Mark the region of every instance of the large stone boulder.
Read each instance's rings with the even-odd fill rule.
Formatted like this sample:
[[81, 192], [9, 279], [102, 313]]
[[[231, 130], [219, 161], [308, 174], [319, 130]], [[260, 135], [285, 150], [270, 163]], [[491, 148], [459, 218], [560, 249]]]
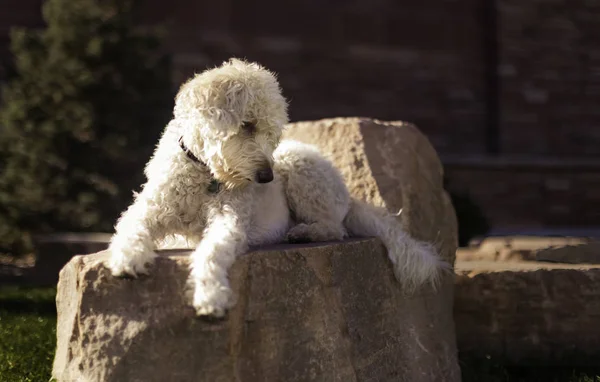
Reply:
[[366, 381], [449, 382], [461, 380], [457, 363], [452, 312], [452, 278], [446, 278], [438, 293], [427, 289], [411, 297], [405, 297], [395, 279], [384, 247], [378, 239], [353, 239], [341, 244], [283, 245], [251, 252], [237, 260], [231, 271], [232, 287], [239, 300], [224, 321], [207, 321], [196, 318], [184, 293], [188, 262], [187, 252], [170, 251], [161, 255], [151, 276], [133, 280], [113, 278], [104, 264], [108, 256], [107, 252], [73, 258], [61, 272], [57, 298], [58, 320], [58, 340], [53, 372], [58, 381], [127, 381], [131, 382], [174, 381], [247, 382], [262, 381]]
[[340, 171], [352, 195], [356, 197], [386, 208], [393, 213], [401, 212], [399, 216], [406, 231], [416, 238], [437, 243], [441, 251], [441, 256], [453, 264], [457, 245], [457, 225], [455, 213], [450, 198], [443, 188], [443, 167], [435, 150], [425, 136], [412, 124], [398, 121], [388, 122], [365, 118], [337, 118], [289, 124], [283, 137], [315, 145], [331, 160]]
[[[367, 381], [453, 382], [459, 380], [453, 317], [453, 275], [448, 273], [437, 293], [426, 286], [414, 296], [406, 296], [395, 279], [385, 249], [378, 239], [355, 239], [340, 243], [280, 246], [253, 251], [237, 260], [230, 274], [231, 283], [238, 302], [224, 321], [208, 321], [197, 319], [184, 294], [188, 263], [187, 252], [164, 252], [151, 276], [135, 280], [114, 279], [103, 265], [107, 252], [72, 259], [62, 270], [58, 287], [58, 342], [53, 374], [60, 381], [237, 381], [338, 381], [342, 382]], [[425, 137], [412, 125], [396, 122], [385, 123], [367, 119], [351, 118], [302, 123], [288, 126], [286, 136], [318, 145], [341, 171], [353, 195], [397, 212], [406, 230], [416, 238], [433, 242], [443, 257], [452, 264], [457, 243], [456, 219], [450, 200], [442, 186], [442, 167], [435, 152]]]

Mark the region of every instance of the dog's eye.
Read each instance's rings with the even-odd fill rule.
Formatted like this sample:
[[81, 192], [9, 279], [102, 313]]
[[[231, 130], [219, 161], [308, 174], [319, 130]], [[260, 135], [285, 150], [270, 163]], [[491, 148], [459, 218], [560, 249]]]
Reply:
[[256, 131], [256, 126], [254, 123], [250, 122], [244, 122], [242, 128], [244, 131], [245, 132], [249, 134], [254, 134]]

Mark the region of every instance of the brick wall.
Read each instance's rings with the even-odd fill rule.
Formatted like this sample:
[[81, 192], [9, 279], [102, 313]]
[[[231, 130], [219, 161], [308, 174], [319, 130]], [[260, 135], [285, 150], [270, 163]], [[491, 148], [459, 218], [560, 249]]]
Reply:
[[[597, 29], [600, 12], [600, 2], [591, 0], [495, 0], [495, 6], [476, 0], [422, 0], [418, 2], [386, 0], [292, 0], [283, 2], [272, 0], [139, 0], [139, 19], [142, 24], [163, 24], [168, 32], [167, 49], [173, 53], [176, 85], [193, 74], [233, 56], [256, 60], [279, 73], [284, 92], [291, 103], [291, 120], [314, 119], [333, 116], [367, 116], [391, 120], [402, 119], [416, 123], [444, 157], [477, 156], [477, 160], [447, 160], [446, 166], [451, 188], [468, 190], [484, 208], [495, 226], [600, 225], [600, 184], [600, 87], [600, 34]], [[41, 25], [39, 0], [3, 0], [0, 15], [0, 58], [7, 57], [8, 27], [12, 25]], [[491, 159], [485, 155], [492, 125], [497, 122], [500, 156]]]
[[176, 81], [180, 81], [197, 71], [220, 63], [232, 55], [258, 61], [278, 72], [285, 94], [291, 101], [291, 120], [314, 119], [333, 116], [375, 116], [382, 119], [403, 119], [415, 122], [425, 131], [439, 150], [450, 152], [482, 152], [484, 136], [484, 92], [481, 27], [479, 0], [400, 2], [390, 0], [341, 2], [256, 0], [252, 1], [225, 0], [218, 3], [205, 1], [167, 3], [156, 0], [146, 0], [142, 14], [146, 22], [168, 22], [169, 44], [174, 53], [178, 71]]
[[[497, 89], [490, 89], [486, 76], [495, 71], [485, 59], [490, 27], [480, 0], [423, 0], [418, 2], [383, 0], [326, 1], [224, 0], [217, 2], [205, 0], [139, 0], [140, 21], [165, 24], [169, 34], [168, 49], [175, 54], [176, 82], [234, 55], [259, 61], [279, 72], [286, 96], [292, 100], [291, 116], [293, 120], [352, 115], [372, 116], [384, 119], [404, 119], [417, 123], [442, 153], [484, 153], [490, 97], [497, 96], [500, 147], [502, 155], [523, 154], [554, 157], [584, 156], [600, 158], [600, 56], [600, 35], [597, 31], [600, 2], [585, 0], [497, 0], [493, 9], [497, 16]], [[8, 58], [8, 32], [11, 26], [41, 26], [40, 0], [3, 0], [0, 15], [0, 61]]]
[[599, 161], [573, 160], [543, 160], [477, 159], [445, 159], [445, 173], [449, 181], [448, 187], [453, 190], [467, 193], [479, 204], [494, 227], [510, 228], [559, 227], [579, 227], [600, 226], [600, 165]]
[[600, 158], [600, 32], [598, 28], [600, 21], [600, 2], [585, 0], [550, 0], [546, 1], [498, 0], [499, 24], [498, 36], [500, 43], [500, 119], [503, 153], [508, 154], [537, 154], [558, 157], [579, 156]]

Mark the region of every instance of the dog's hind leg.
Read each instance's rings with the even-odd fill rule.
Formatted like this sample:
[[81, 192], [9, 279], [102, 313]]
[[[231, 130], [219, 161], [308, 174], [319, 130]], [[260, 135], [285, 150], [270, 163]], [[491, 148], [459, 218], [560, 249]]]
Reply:
[[275, 166], [285, 180], [285, 190], [289, 206], [296, 224], [287, 234], [287, 241], [292, 242], [311, 242], [336, 241], [344, 239], [347, 235], [343, 222], [349, 208], [350, 197], [342, 178], [334, 167], [311, 148], [301, 144], [288, 145], [282, 156], [282, 160]]
[[343, 240], [347, 235], [346, 231], [342, 225], [329, 222], [327, 223], [317, 222], [308, 224], [304, 223], [300, 223], [291, 228], [286, 237], [289, 243], [303, 243], [314, 242], [337, 241]]

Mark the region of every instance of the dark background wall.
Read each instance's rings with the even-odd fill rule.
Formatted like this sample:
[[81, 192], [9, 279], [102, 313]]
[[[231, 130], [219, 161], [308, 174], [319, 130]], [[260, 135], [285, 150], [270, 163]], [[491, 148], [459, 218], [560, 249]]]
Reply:
[[169, 45], [176, 54], [178, 81], [207, 66], [214, 65], [234, 55], [258, 61], [278, 72], [286, 95], [291, 101], [291, 120], [315, 119], [333, 116], [372, 116], [384, 119], [406, 119], [421, 125], [438, 149], [450, 152], [469, 150], [482, 151], [484, 138], [485, 93], [482, 27], [480, 1], [469, 0], [453, 1], [426, 0], [418, 2], [398, 1], [326, 1], [224, 0], [218, 3], [205, 1], [180, 1], [170, 4], [155, 0], [146, 0], [142, 14], [146, 22], [168, 21], [170, 36]]
[[6, 79], [6, 67], [10, 60], [9, 48], [10, 40], [10, 29], [15, 26], [32, 27], [43, 25], [40, 7], [44, 0], [0, 0], [0, 84]]
[[500, 101], [501, 108], [500, 115], [503, 148], [505, 153], [546, 155], [556, 157], [600, 157], [600, 29], [600, 2], [581, 0], [550, 0], [546, 1], [518, 0], [500, 0], [497, 7], [500, 21], [498, 31], [499, 45]]
[[[141, 24], [164, 24], [168, 32], [166, 48], [174, 55], [174, 85], [193, 74], [233, 56], [257, 60], [278, 73], [286, 96], [291, 100], [291, 120], [303, 120], [339, 116], [365, 116], [391, 120], [406, 120], [416, 123], [437, 148], [444, 162], [451, 189], [470, 193], [483, 208], [495, 227], [515, 227], [600, 226], [600, 162], [600, 34], [597, 30], [600, 20], [600, 2], [581, 0], [498, 0], [494, 1], [450, 0], [395, 1], [389, 0], [293, 0], [284, 2], [272, 0], [222, 0], [218, 2], [202, 0], [139, 0], [139, 19]], [[42, 26], [39, 8], [40, 0], [2, 0], [0, 16], [0, 57], [7, 61], [8, 29], [13, 25]]]

